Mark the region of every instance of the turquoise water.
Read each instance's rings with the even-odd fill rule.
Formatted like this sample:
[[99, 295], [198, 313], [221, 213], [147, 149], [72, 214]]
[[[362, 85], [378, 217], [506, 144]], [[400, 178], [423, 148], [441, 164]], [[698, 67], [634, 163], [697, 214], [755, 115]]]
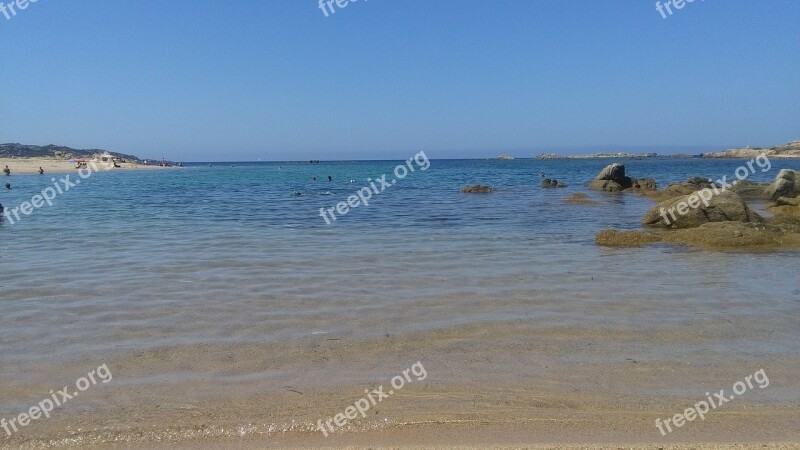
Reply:
[[[496, 295], [511, 289], [540, 289], [543, 281], [553, 288], [571, 290], [573, 277], [598, 275], [599, 266], [608, 270], [609, 254], [617, 253], [629, 259], [630, 280], [621, 272], [611, 288], [638, 293], [640, 262], [658, 260], [665, 270], [676, 265], [702, 264], [733, 259], [755, 265], [762, 259], [793, 274], [798, 266], [796, 253], [738, 256], [661, 247], [633, 250], [608, 250], [595, 247], [592, 239], [602, 227], [637, 228], [642, 215], [653, 203], [638, 196], [590, 193], [603, 206], [571, 206], [562, 201], [568, 194], [580, 191], [609, 160], [433, 160], [428, 171], [418, 170], [328, 226], [319, 214], [319, 208], [330, 208], [368, 184], [367, 179], [391, 173], [399, 161], [323, 163], [255, 163], [201, 164], [178, 170], [97, 173], [20, 222], [0, 227], [2, 238], [0, 284], [0, 351], [4, 361], [30, 357], [55, 342], [54, 324], [72, 331], [58, 333], [60, 342], [74, 338], [79, 351], [95, 345], [84, 342], [84, 329], [69, 326], [87, 319], [71, 313], [86, 309], [108, 327], [109, 339], [113, 341], [114, 323], [137, 323], [140, 309], [152, 303], [173, 308], [176, 314], [152, 319], [170, 322], [181, 334], [140, 338], [155, 344], [199, 339], [205, 341], [241, 339], [224, 331], [234, 324], [220, 323], [198, 312], [203, 327], [184, 321], [184, 314], [204, 303], [234, 306], [240, 301], [284, 302], [272, 314], [295, 314], [314, 301], [336, 313], [335, 297], [360, 306], [383, 301], [400, 302], [426, 296], [461, 293]], [[629, 175], [655, 177], [660, 186], [696, 175], [732, 178], [741, 160], [649, 159], [624, 161]], [[50, 184], [49, 176], [10, 176], [14, 189], [0, 193], [1, 202], [8, 208], [17, 205]], [[745, 288], [760, 295], [789, 296], [797, 286], [781, 285], [779, 270], [768, 275], [777, 284], [762, 292], [752, 285]], [[800, 161], [776, 161], [769, 173], [758, 172], [749, 179], [767, 182], [783, 167], [800, 169]], [[493, 185], [499, 192], [487, 195], [464, 195], [458, 189], [476, 183]], [[541, 189], [539, 171], [570, 185], [568, 189]], [[291, 339], [294, 329], [275, 331], [274, 339]], [[712, 273], [725, 277], [732, 272], [722, 266]], [[418, 322], [415, 327], [438, 326]], [[57, 312], [68, 313], [67, 323]]]
[[[543, 327], [619, 327], [644, 331], [689, 326], [701, 313], [769, 325], [775, 334], [729, 335], [707, 346], [713, 354], [697, 354], [698, 339], [680, 345], [648, 349], [648, 356], [683, 361], [711, 361], [741, 353], [778, 356], [797, 354], [800, 289], [797, 282], [798, 252], [791, 251], [767, 253], [706, 252], [666, 246], [631, 249], [608, 249], [595, 246], [594, 235], [604, 227], [637, 228], [643, 214], [654, 203], [634, 194], [589, 193], [599, 206], [567, 205], [564, 196], [586, 191], [585, 186], [610, 160], [433, 160], [426, 171], [417, 170], [329, 226], [319, 215], [319, 209], [332, 207], [384, 173], [390, 174], [399, 162], [255, 163], [199, 164], [175, 170], [97, 173], [16, 224], [0, 224], [0, 392], [16, 392], [0, 402], [0, 412], [20, 411], [43, 387], [60, 385], [63, 365], [92, 368], [109, 359], [112, 371], [141, 352], [202, 346], [292, 343], [321, 334], [367, 339], [390, 334], [409, 336], [466, 326], [490, 326], [530, 318]], [[661, 186], [696, 175], [731, 178], [741, 160], [650, 159], [624, 161], [631, 177], [654, 177]], [[50, 185], [49, 177], [19, 175], [8, 178], [14, 189], [0, 192], [0, 201], [9, 209]], [[771, 181], [780, 168], [800, 169], [800, 161], [774, 161], [769, 173], [756, 172], [751, 181]], [[465, 195], [458, 190], [468, 184], [490, 184], [498, 190], [493, 194]], [[567, 189], [540, 189], [540, 171], [569, 185]], [[157, 383], [154, 374], [139, 374], [115, 383]], [[350, 380], [354, 374], [326, 374], [325, 382]], [[775, 389], [784, 401], [798, 396]]]

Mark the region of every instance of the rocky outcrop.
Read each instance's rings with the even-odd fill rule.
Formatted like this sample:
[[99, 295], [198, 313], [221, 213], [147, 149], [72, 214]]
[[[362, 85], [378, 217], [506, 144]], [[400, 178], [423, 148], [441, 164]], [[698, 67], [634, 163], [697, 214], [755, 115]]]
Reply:
[[779, 206], [792, 206], [796, 207], [800, 206], [800, 197], [794, 198], [779, 197], [776, 201], [776, 205]]
[[566, 185], [558, 182], [558, 181], [559, 180], [546, 178], [547, 179], [542, 180], [541, 184], [542, 188], [564, 188], [568, 186]]
[[642, 178], [640, 179], [632, 179], [633, 189], [637, 189], [647, 191], [653, 191], [657, 190], [657, 184], [654, 178]]
[[627, 231], [603, 230], [597, 235], [596, 242], [600, 246], [627, 247], [644, 245], [659, 242], [671, 244], [686, 245], [697, 248], [723, 250], [728, 249], [753, 249], [757, 250], [768, 249], [800, 248], [800, 226], [782, 226], [763, 224], [736, 222], [710, 222], [694, 228], [656, 233], [650, 233], [639, 231]]
[[702, 189], [713, 188], [717, 186], [713, 182], [703, 177], [696, 176], [690, 178], [684, 182], [678, 183], [670, 183], [664, 190], [655, 192], [648, 193], [647, 196], [656, 200], [665, 200], [685, 195], [689, 195]]
[[779, 172], [776, 178], [767, 189], [768, 198], [773, 201], [777, 200], [780, 197], [785, 197], [792, 198], [800, 195], [800, 173], [789, 169], [784, 169]]
[[661, 236], [657, 234], [635, 230], [631, 231], [621, 231], [610, 229], [604, 229], [596, 237], [595, 241], [597, 245], [611, 247], [624, 247], [648, 245], [662, 240]]
[[461, 191], [463, 193], [489, 193], [494, 192], [495, 189], [489, 186], [485, 185], [473, 185], [462, 188]]
[[604, 168], [588, 186], [591, 189], [610, 192], [620, 192], [633, 186], [632, 178], [626, 176], [624, 164], [614, 163]]
[[735, 221], [740, 222], [759, 222], [764, 221], [758, 214], [751, 210], [739, 195], [730, 191], [704, 189], [694, 193], [662, 201], [648, 211], [643, 218], [642, 224], [646, 226], [683, 229], [684, 228], [694, 228], [706, 223]]
[[767, 198], [767, 188], [770, 183], [758, 183], [747, 180], [735, 181], [732, 186], [727, 189], [736, 193], [745, 199], [758, 200], [763, 200]]
[[627, 176], [625, 172], [625, 166], [618, 163], [614, 163], [604, 168], [588, 186], [590, 189], [609, 192], [620, 192], [631, 189], [642, 190], [653, 190], [657, 189], [656, 181], [651, 178], [636, 179]]
[[782, 224], [795, 224], [800, 225], [800, 196], [794, 198], [778, 197], [776, 204], [767, 208], [774, 216], [770, 219], [770, 223], [781, 225]]

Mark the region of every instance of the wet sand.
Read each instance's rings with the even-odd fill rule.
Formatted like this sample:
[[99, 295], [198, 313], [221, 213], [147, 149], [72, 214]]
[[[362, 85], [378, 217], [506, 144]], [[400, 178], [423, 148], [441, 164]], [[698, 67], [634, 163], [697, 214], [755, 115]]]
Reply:
[[[756, 366], [748, 352], [725, 351], [721, 338], [735, 339], [739, 329], [759, 330], [758, 320], [702, 321], [648, 333], [603, 326], [553, 327], [525, 323], [463, 326], [417, 336], [403, 335], [369, 339], [324, 335], [310, 337], [300, 344], [281, 343], [257, 345], [207, 346], [166, 348], [155, 351], [117, 351], [102, 356], [115, 377], [106, 385], [93, 386], [84, 396], [46, 421], [41, 421], [8, 441], [0, 440], [0, 448], [41, 448], [45, 446], [105, 448], [122, 442], [135, 448], [304, 448], [361, 448], [417, 446], [421, 448], [572, 448], [563, 445], [638, 445], [645, 449], [668, 444], [714, 443], [725, 449], [729, 443], [799, 442], [800, 438], [797, 379], [800, 355], [762, 355]], [[367, 418], [356, 420], [327, 437], [314, 429], [318, 419], [330, 418], [364, 396], [364, 389], [390, 385], [390, 379], [418, 360], [423, 363], [428, 376], [410, 383], [368, 411]], [[769, 387], [755, 387], [717, 410], [662, 437], [654, 424], [656, 418], [666, 419], [705, 398], [704, 391], [730, 390], [733, 383], [762, 368], [769, 374]], [[7, 388], [6, 393], [20, 405], [56, 386], [41, 385], [35, 376]], [[95, 359], [67, 362], [62, 369], [64, 384], [94, 364]], [[696, 344], [694, 350], [684, 347], [687, 339]], [[701, 359], [683, 362], [679, 355], [688, 351], [687, 359]], [[780, 336], [793, 331], [776, 329]]]

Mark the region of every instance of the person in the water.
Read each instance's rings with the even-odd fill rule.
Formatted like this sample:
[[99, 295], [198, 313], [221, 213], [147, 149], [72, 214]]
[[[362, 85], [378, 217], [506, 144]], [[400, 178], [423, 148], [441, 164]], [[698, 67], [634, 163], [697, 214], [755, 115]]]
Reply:
[[332, 179], [333, 181], [332, 176], [329, 175], [328, 177], [328, 181], [332, 181]]

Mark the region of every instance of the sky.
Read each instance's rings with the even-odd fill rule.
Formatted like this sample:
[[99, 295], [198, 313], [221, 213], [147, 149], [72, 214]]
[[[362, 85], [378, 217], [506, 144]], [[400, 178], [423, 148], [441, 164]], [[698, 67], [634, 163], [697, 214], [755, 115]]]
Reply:
[[740, 146], [772, 146], [800, 138], [800, 2], [793, 0], [697, 0], [662, 16], [652, 0], [359, 0], [323, 13], [317, 0], [39, 0], [7, 19], [0, 13], [0, 142], [106, 149], [145, 157], [187, 161], [379, 159], [404, 159], [423, 149], [432, 158], [494, 157], [504, 152], [524, 158], [546, 152], [577, 153], [612, 151], [698, 152]]

